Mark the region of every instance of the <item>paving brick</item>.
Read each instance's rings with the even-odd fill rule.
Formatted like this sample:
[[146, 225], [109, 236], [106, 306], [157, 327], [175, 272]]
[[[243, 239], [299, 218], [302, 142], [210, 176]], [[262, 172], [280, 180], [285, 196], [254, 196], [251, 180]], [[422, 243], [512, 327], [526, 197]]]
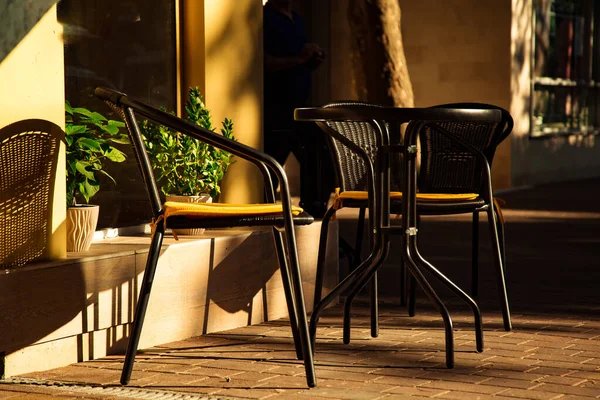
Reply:
[[365, 373], [365, 374], [383, 370], [384, 369], [396, 369], [399, 367], [394, 367], [386, 368], [380, 365], [374, 365], [374, 366], [358, 364], [354, 364], [350, 365], [342, 363], [329, 363], [325, 364], [317, 363], [317, 370], [323, 370], [346, 371], [358, 373]]
[[441, 370], [439, 371], [434, 371], [428, 372], [420, 377], [423, 379], [437, 380], [446, 381], [461, 382], [466, 383], [479, 383], [489, 378], [471, 374], [463, 374], [452, 371], [450, 372]]
[[[49, 371], [33, 373], [24, 375], [24, 377], [43, 380], [53, 380], [71, 382], [77, 382], [95, 384], [118, 384], [120, 379], [121, 372], [116, 370], [112, 370], [93, 368], [89, 368], [84, 366], [74, 365], [69, 366]], [[155, 373], [145, 373], [142, 371], [136, 371], [134, 368], [134, 375], [141, 376], [149, 375]]]
[[570, 377], [587, 379], [600, 381], [600, 370], [596, 371], [572, 371], [569, 373], [564, 376]]
[[539, 385], [539, 382], [533, 382], [524, 380], [501, 378], [490, 378], [480, 383], [482, 384], [492, 386], [504, 387], [513, 388], [528, 389]]
[[151, 388], [161, 388], [165, 386], [174, 387], [194, 385], [208, 378], [191, 375], [167, 373], [155, 373], [157, 374], [150, 375], [140, 378], [132, 379], [132, 385], [136, 387]]
[[526, 371], [537, 374], [556, 376], [561, 376], [566, 375], [572, 373], [575, 369], [570, 369], [562, 368], [551, 366], [535, 366], [530, 369]]
[[267, 399], [278, 400], [309, 400], [307, 399], [314, 400], [331, 400], [330, 397], [317, 396], [312, 389], [311, 390], [291, 393], [291, 391], [286, 391], [272, 395]]
[[450, 392], [443, 393], [438, 396], [435, 396], [436, 399], [445, 399], [464, 400], [468, 398], [468, 400], [514, 400], [514, 397], [507, 397], [499, 395], [489, 395], [481, 394], [469, 393], [468, 397], [466, 396], [464, 392], [448, 391]]
[[545, 392], [540, 390], [528, 390], [511, 388], [499, 393], [502, 396], [516, 398], [538, 400], [548, 400], [561, 398], [562, 396], [559, 394], [549, 392]]
[[560, 385], [548, 383], [549, 384], [543, 383], [535, 390], [539, 389], [546, 392], [565, 394], [569, 394], [582, 396], [595, 397], [600, 396], [600, 384], [589, 383], [589, 386], [572, 386]]
[[318, 369], [318, 372], [317, 372], [319, 379], [332, 379], [348, 381], [359, 382], [365, 382], [374, 380], [377, 377], [369, 374], [346, 371], [328, 370]]
[[527, 359], [534, 360], [548, 361], [552, 363], [557, 362], [582, 363], [587, 362], [593, 365], [593, 358], [591, 361], [589, 357], [583, 357], [574, 354], [577, 353], [572, 351], [573, 355], [563, 354], [559, 354], [564, 351], [564, 349], [559, 352], [553, 353], [537, 352], [537, 351], [527, 355]]
[[541, 383], [550, 383], [562, 385], [578, 386], [588, 381], [587, 379], [565, 376], [546, 376], [537, 380], [537, 381]]
[[411, 387], [399, 386], [388, 390], [385, 392], [394, 395], [411, 396], [432, 397], [436, 397], [444, 393], [448, 393], [448, 390], [444, 389], [424, 387], [425, 386]]
[[226, 359], [221, 359], [217, 360], [212, 360], [208, 363], [201, 365], [207, 367], [220, 369], [224, 369], [237, 370], [242, 371], [253, 370], [261, 372], [269, 370], [273, 366], [267, 363], [259, 363], [255, 362], [238, 360]]
[[413, 378], [404, 377], [398, 376], [378, 376], [370, 382], [381, 384], [384, 384], [396, 386], [408, 386], [413, 387], [425, 384], [431, 382], [431, 379]]
[[260, 399], [273, 398], [273, 390], [264, 390], [253, 388], [252, 390], [235, 388], [228, 388], [217, 392], [217, 395], [237, 398]]
[[[271, 389], [275, 390], [280, 389], [307, 389], [307, 384], [305, 376], [296, 376], [280, 375], [275, 378], [260, 382], [256, 382], [256, 387], [263, 389]], [[328, 382], [325, 380], [318, 380], [318, 387], [323, 386], [324, 382]]]
[[501, 392], [504, 388], [486, 385], [487, 384], [476, 384], [459, 382], [439, 381], [433, 381], [423, 385], [420, 387], [425, 387], [432, 388], [459, 391], [469, 393], [491, 394], [495, 394]]
[[429, 371], [423, 369], [417, 368], [412, 369], [410, 368], [400, 368], [394, 367], [392, 368], [387, 368], [377, 369], [370, 372], [373, 375], [394, 376], [405, 377], [409, 378], [410, 377], [421, 377], [427, 374]]
[[320, 386], [311, 390], [310, 393], [306, 395], [306, 399], [312, 399], [312, 396], [319, 397], [327, 398], [329, 399], [333, 398], [337, 399], [358, 400], [373, 400], [382, 397], [381, 393], [368, 391], [363, 391], [352, 389], [338, 388], [322, 387]]
[[391, 384], [386, 384], [377, 382], [376, 380], [368, 382], [359, 382], [347, 381], [336, 379], [324, 379], [319, 383], [318, 387], [337, 388], [343, 388], [356, 390], [361, 391], [370, 391], [380, 393], [393, 389], [397, 385]]
[[535, 365], [541, 367], [552, 368], [570, 371], [573, 370], [581, 370], [592, 371], [597, 370], [598, 366], [593, 365], [588, 363], [580, 363], [561, 361], [545, 361], [543, 362], [539, 362]]
[[546, 376], [545, 374], [539, 374], [532, 372], [526, 372], [495, 369], [492, 368], [488, 369], [487, 368], [482, 370], [475, 372], [475, 374], [487, 377], [493, 377], [509, 379], [513, 379], [524, 380], [530, 382], [535, 381]]

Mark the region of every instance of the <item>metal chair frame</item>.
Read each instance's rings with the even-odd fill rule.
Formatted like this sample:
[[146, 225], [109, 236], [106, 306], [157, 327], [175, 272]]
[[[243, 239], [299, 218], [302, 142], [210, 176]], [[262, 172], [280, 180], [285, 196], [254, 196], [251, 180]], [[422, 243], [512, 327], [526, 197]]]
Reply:
[[[124, 94], [107, 88], [97, 88], [94, 93], [120, 114], [125, 122], [138, 165], [146, 187], [155, 223], [143, 280], [131, 330], [120, 382], [125, 385], [129, 383], [138, 346], [142, 328], [165, 231], [165, 221], [161, 217], [164, 212], [159, 193], [150, 162], [135, 115], [139, 115], [174, 129], [179, 132], [229, 152], [256, 165], [263, 175], [267, 201], [275, 203], [275, 194], [270, 176], [270, 171], [275, 174], [280, 184], [280, 192], [283, 211], [281, 215], [264, 217], [234, 217], [201, 219], [197, 218], [189, 219], [174, 217], [169, 219], [169, 226], [179, 228], [204, 228], [232, 226], [272, 226], [276, 249], [278, 257], [297, 357], [304, 362], [308, 387], [314, 387], [316, 383], [313, 356], [309, 334], [294, 228], [294, 224], [310, 224], [314, 218], [305, 213], [296, 216], [292, 216], [291, 198], [287, 178], [283, 169], [271, 156], [238, 142], [229, 139], [165, 112], [130, 98]], [[286, 239], [284, 244], [283, 231]]]
[[[473, 213], [472, 262], [472, 295], [477, 296], [478, 272], [478, 244], [479, 212], [487, 210], [489, 218], [497, 218], [497, 208], [490, 208], [491, 198], [486, 190], [482, 190], [483, 200], [461, 202], [458, 206], [454, 203], [442, 202], [432, 208], [430, 203], [417, 203], [417, 226], [419, 226], [420, 215], [442, 215], [462, 213]], [[496, 146], [504, 140], [512, 131], [513, 121], [509, 113], [500, 107], [481, 103], [455, 103], [436, 106], [436, 108], [489, 109], [501, 111], [502, 115], [502, 120], [495, 129], [491, 137], [493, 141], [489, 146], [486, 155], [466, 142], [450, 132], [445, 132], [447, 137], [456, 144], [463, 147], [468, 152], [473, 153], [485, 168], [489, 170]], [[498, 268], [498, 284], [502, 306], [503, 317], [505, 330], [509, 331], [512, 327], [504, 279], [505, 248], [504, 243], [504, 229], [502, 221], [497, 221], [497, 230], [491, 233], [493, 243], [499, 239], [500, 253], [494, 252], [494, 256], [500, 256], [502, 263], [502, 268]], [[321, 298], [323, 275], [323, 266], [327, 240], [328, 223], [335, 213], [335, 209], [331, 207], [323, 218], [320, 241], [320, 248], [315, 289], [315, 305]], [[358, 219], [356, 242], [354, 249], [353, 258], [360, 263], [365, 214], [365, 201], [355, 200], [347, 202], [347, 206], [360, 209]], [[374, 275], [370, 285], [371, 309], [371, 337], [378, 337], [377, 298], [377, 274]], [[335, 158], [338, 162], [334, 164], [342, 190], [351, 183], [343, 179], [349, 179], [345, 175], [340, 154], [339, 145], [330, 139], [329, 145]], [[353, 101], [328, 103], [325, 107], [341, 107], [382, 108], [374, 104]], [[336, 129], [351, 129], [347, 126], [333, 128], [331, 123], [316, 122], [328, 137], [337, 139], [338, 135]], [[406, 270], [401, 263], [400, 268], [401, 306], [406, 304], [406, 287], [405, 276]], [[411, 280], [409, 302], [409, 315], [414, 316], [415, 312], [415, 282]], [[401, 213], [402, 200], [395, 200], [391, 206], [393, 213]], [[350, 304], [358, 292], [351, 292], [346, 303], [348, 319], [350, 312]], [[347, 325], [344, 331], [344, 343], [350, 343], [350, 329]], [[485, 174], [485, 186], [491, 186], [491, 174]], [[399, 176], [395, 175], [394, 185], [399, 186], [398, 181]], [[436, 131], [444, 130], [440, 125], [436, 125]], [[368, 135], [375, 134], [371, 132], [364, 132]]]

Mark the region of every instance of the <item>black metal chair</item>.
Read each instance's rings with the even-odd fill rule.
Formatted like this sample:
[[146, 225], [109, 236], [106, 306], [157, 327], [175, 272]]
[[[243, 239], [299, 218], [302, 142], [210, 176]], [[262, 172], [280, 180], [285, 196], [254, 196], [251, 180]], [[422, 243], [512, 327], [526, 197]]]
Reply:
[[0, 269], [11, 269], [20, 267], [27, 263], [48, 257], [48, 245], [52, 231], [52, 223], [54, 186], [58, 163], [60, 145], [64, 140], [64, 132], [60, 127], [50, 121], [35, 119], [16, 122], [0, 129], [0, 203], [0, 235], [2, 242], [0, 249]]
[[[486, 210], [489, 219], [505, 329], [510, 331], [511, 323], [504, 276], [504, 230], [500, 211], [492, 195], [490, 168], [496, 147], [512, 130], [513, 122], [509, 112], [500, 108], [486, 104], [472, 103], [456, 103], [439, 106], [437, 108], [458, 109], [489, 109], [501, 111], [502, 119], [498, 123], [456, 122], [438, 122], [423, 125], [419, 131], [421, 146], [421, 164], [416, 198], [417, 224], [420, 215], [435, 215], [473, 213], [473, 263], [472, 267], [473, 293], [477, 292], [478, 270], [478, 213]], [[339, 186], [333, 206], [325, 214], [322, 225], [315, 291], [315, 305], [321, 300], [324, 260], [329, 222], [339, 208], [345, 207], [360, 208], [354, 258], [360, 262], [365, 213], [368, 198], [366, 188], [368, 170], [366, 162], [346, 142], [350, 142], [359, 147], [372, 162], [376, 161], [377, 137], [378, 133], [372, 124], [364, 122], [336, 121], [316, 122], [327, 135], [332, 153]], [[391, 212], [400, 214], [403, 206], [401, 189], [403, 184], [399, 157], [391, 157]], [[371, 333], [374, 338], [378, 335], [377, 302], [377, 274], [373, 275], [370, 288], [371, 302]], [[348, 343], [350, 339], [350, 306], [358, 291], [349, 292], [345, 302], [344, 342]], [[382, 108], [373, 104], [346, 101], [331, 103], [324, 107]], [[409, 314], [414, 315], [415, 306], [414, 295], [414, 284], [411, 284]], [[404, 265], [401, 265], [401, 299], [405, 302]], [[394, 141], [400, 142], [399, 132]], [[370, 225], [368, 232], [374, 230]], [[442, 278], [444, 284], [449, 282]], [[378, 121], [383, 125], [386, 121]]]
[[[358, 175], [364, 186], [364, 191], [345, 192], [350, 196], [341, 193], [336, 200], [355, 199], [355, 193], [360, 195], [359, 201], [366, 201], [369, 211], [370, 237], [372, 241], [368, 257], [330, 292], [315, 305], [310, 322], [310, 335], [314, 346], [320, 313], [344, 291], [348, 294], [344, 309], [344, 341], [348, 343], [350, 336], [350, 307], [355, 296], [366, 284], [372, 280], [387, 257], [391, 247], [390, 235], [401, 234], [404, 240], [401, 249], [408, 270], [442, 316], [445, 331], [446, 353], [446, 365], [450, 368], [454, 367], [453, 323], [447, 308], [428, 281], [422, 272], [426, 272], [440, 280], [451, 290], [471, 307], [473, 313], [477, 351], [483, 351], [483, 335], [481, 314], [475, 301], [420, 255], [417, 243], [417, 137], [426, 127], [451, 125], [464, 126], [480, 125], [493, 128], [502, 122], [502, 114], [499, 110], [481, 109], [461, 109], [380, 107], [368, 104], [352, 102], [331, 104], [327, 107], [295, 109], [295, 119], [303, 121], [315, 121], [329, 134], [349, 149], [347, 154], [349, 158], [360, 159], [362, 173]], [[392, 199], [390, 188], [390, 167], [399, 161], [391, 156], [401, 154], [402, 169], [401, 201], [402, 226], [392, 225], [390, 216]], [[472, 199], [478, 194], [444, 194], [446, 198], [459, 202]], [[402, 144], [397, 144], [399, 140], [391, 141], [392, 136], [400, 138], [400, 125], [408, 123]], [[372, 313], [372, 334], [377, 332], [377, 313]], [[334, 128], [340, 125], [349, 127], [352, 134], [345, 136], [346, 131]], [[374, 132], [372, 141], [357, 132]], [[355, 137], [369, 144], [361, 146], [353, 141]], [[454, 137], [442, 128], [442, 134]], [[399, 130], [390, 136], [390, 130]], [[436, 199], [439, 194], [429, 195]]]
[[[316, 385], [313, 357], [309, 335], [294, 230], [294, 225], [306, 225], [313, 222], [313, 217], [291, 205], [289, 189], [286, 175], [282, 168], [272, 157], [238, 142], [233, 141], [162, 111], [132, 99], [122, 93], [107, 88], [97, 88], [95, 94], [117, 112], [125, 121], [136, 159], [148, 193], [154, 219], [152, 238], [139, 298], [136, 308], [121, 379], [121, 384], [127, 384], [130, 379], [162, 242], [166, 227], [173, 228], [215, 228], [245, 226], [272, 226], [297, 356], [300, 360], [304, 360], [307, 383], [311, 388]], [[139, 115], [231, 153], [255, 164], [263, 174], [267, 199], [271, 204], [254, 205], [222, 206], [218, 204], [194, 205], [187, 203], [161, 203], [157, 187], [135, 115]], [[275, 204], [275, 196], [270, 176], [270, 171], [276, 175], [280, 184], [281, 204]]]

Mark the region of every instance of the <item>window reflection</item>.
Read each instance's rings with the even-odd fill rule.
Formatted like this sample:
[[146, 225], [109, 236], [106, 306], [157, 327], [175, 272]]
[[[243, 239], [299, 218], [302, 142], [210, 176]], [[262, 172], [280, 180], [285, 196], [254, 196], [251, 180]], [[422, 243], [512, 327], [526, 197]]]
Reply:
[[[58, 4], [58, 20], [63, 24], [65, 49], [65, 97], [72, 105], [84, 107], [100, 112], [114, 119], [119, 119], [106, 105], [94, 97], [93, 92], [97, 86], [104, 86], [122, 91], [135, 98], [156, 106], [163, 106], [169, 109], [176, 109], [176, 85], [175, 0], [60, 0]], [[147, 222], [150, 215], [146, 194], [131, 151], [125, 145], [122, 149], [129, 155], [127, 162], [121, 164], [107, 163], [106, 167], [117, 182], [116, 187], [111, 181], [101, 182], [101, 191], [92, 199], [93, 203], [101, 205], [101, 214], [98, 228], [129, 226]]]
[[591, 132], [597, 132], [600, 127], [600, 118], [596, 110], [599, 103], [600, 73], [600, 48], [598, 40], [598, 13], [600, 9], [600, 0], [535, 0], [534, 71], [533, 125], [532, 136], [538, 136], [549, 134], [567, 134]]

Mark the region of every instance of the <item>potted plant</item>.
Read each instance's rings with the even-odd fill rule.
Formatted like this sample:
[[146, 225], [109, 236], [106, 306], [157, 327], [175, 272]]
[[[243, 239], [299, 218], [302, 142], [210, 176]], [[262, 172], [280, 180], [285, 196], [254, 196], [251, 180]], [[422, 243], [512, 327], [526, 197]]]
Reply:
[[[100, 174], [105, 175], [116, 183], [114, 179], [103, 168], [104, 161], [123, 162], [126, 154], [113, 146], [114, 143], [127, 144], [129, 140], [125, 134], [120, 133], [120, 128], [125, 126], [123, 122], [108, 119], [100, 113], [79, 107], [73, 108], [67, 100], [65, 104], [66, 123], [65, 128], [66, 154], [67, 199], [67, 252], [85, 251], [89, 249], [98, 220], [99, 206], [88, 204], [90, 200], [100, 189]], [[77, 199], [83, 200], [86, 204], [78, 204]]]
[[[190, 202], [210, 202], [220, 194], [220, 182], [232, 162], [232, 155], [224, 151], [163, 126], [146, 121], [141, 121], [140, 126], [148, 153], [155, 170], [158, 184], [167, 201]], [[185, 108], [187, 120], [209, 130], [214, 131], [210, 113], [204, 103], [199, 89], [195, 87], [189, 89]], [[230, 139], [235, 140], [233, 133], [233, 122], [226, 117], [222, 123], [221, 134]], [[188, 234], [195, 235], [203, 233], [204, 229], [184, 229], [175, 231], [179, 234]]]

